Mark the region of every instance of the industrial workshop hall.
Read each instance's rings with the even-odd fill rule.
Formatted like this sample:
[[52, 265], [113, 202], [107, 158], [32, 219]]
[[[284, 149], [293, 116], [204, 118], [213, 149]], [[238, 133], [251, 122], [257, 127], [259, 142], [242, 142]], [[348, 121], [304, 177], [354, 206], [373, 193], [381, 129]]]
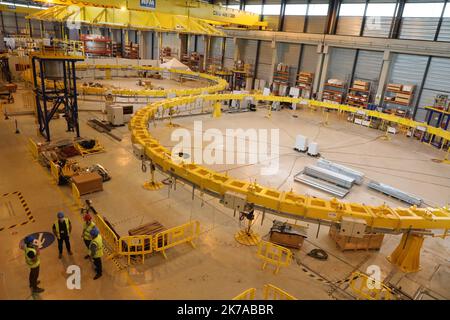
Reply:
[[[297, 312], [304, 300], [354, 300], [355, 306], [375, 299], [393, 305], [399, 300], [450, 300], [450, 2], [446, 0], [91, 0], [0, 0], [0, 300], [9, 301], [28, 300], [117, 300], [108, 307], [100, 307], [86, 301], [86, 309], [132, 310], [123, 300], [145, 300], [144, 308], [159, 308], [178, 319], [257, 317], [285, 319], [290, 304]], [[171, 300], [170, 304], [158, 307], [157, 300]], [[67, 310], [84, 311], [69, 302]], [[31, 312], [42, 302], [21, 309]]]

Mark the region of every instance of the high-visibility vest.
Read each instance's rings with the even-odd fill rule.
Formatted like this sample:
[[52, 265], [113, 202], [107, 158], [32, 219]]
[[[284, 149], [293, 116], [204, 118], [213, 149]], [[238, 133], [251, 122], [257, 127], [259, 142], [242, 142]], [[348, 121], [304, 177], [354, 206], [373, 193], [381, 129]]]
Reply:
[[[103, 256], [103, 249], [102, 238], [100, 234], [96, 237], [97, 238], [92, 239], [90, 245], [90, 254], [92, 258], [99, 258]], [[91, 249], [94, 245], [96, 246], [96, 250], [94, 254], [92, 256], [92, 249]]]
[[[60, 220], [56, 220], [54, 224], [55, 229], [56, 233], [56, 236], [59, 240], [60, 238], [59, 221]], [[66, 225], [67, 233], [68, 233], [67, 235], [71, 234], [70, 233], [69, 223], [69, 219], [68, 218], [64, 218], [64, 222]]]
[[91, 221], [88, 225], [86, 224], [84, 224], [83, 231], [83, 239], [87, 240], [91, 240], [92, 238], [90, 234], [90, 231], [95, 227], [95, 223]]
[[[25, 258], [27, 265], [31, 268], [35, 268], [39, 266], [40, 264], [40, 259], [35, 248], [25, 247], [25, 251], [24, 249], [25, 254]], [[35, 256], [36, 257], [32, 259], [28, 257], [28, 253], [31, 252], [33, 252]]]

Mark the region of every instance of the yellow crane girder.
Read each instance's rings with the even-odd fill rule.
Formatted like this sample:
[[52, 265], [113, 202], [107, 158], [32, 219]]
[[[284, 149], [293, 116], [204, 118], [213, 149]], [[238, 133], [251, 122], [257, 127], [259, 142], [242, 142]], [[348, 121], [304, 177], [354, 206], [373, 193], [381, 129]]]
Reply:
[[133, 28], [139, 30], [153, 30], [169, 32], [177, 32], [209, 35], [218, 36], [224, 36], [223, 32], [203, 20], [182, 15], [175, 15], [158, 12], [149, 12], [133, 10], [124, 10], [113, 8], [107, 8], [91, 6], [74, 7], [57, 5], [45, 10], [27, 16], [27, 18], [48, 21], [52, 21], [65, 22], [69, 24], [83, 23], [92, 25], [105, 26], [124, 28]]
[[224, 25], [238, 25], [258, 27], [267, 27], [267, 22], [259, 21], [259, 15], [249, 12], [224, 7], [194, 0], [119, 0], [115, 1], [105, 0], [87, 0], [83, 1], [73, 0], [35, 0], [38, 2], [50, 3], [56, 5], [68, 6], [91, 7], [114, 9], [125, 11], [139, 11], [149, 13], [149, 12], [179, 16], [185, 16], [191, 18], [206, 20], [211, 20]]
[[0, 4], [0, 11], [5, 12], [12, 12], [19, 13], [32, 14], [40, 11], [43, 9], [39, 9], [34, 7], [11, 6], [6, 5], [4, 4]]

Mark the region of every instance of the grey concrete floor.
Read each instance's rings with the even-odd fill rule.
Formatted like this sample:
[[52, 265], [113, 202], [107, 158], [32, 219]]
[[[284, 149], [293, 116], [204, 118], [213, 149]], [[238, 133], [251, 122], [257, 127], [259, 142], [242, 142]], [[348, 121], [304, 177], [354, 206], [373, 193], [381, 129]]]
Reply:
[[[83, 112], [79, 114], [82, 137], [97, 138], [105, 147], [107, 152], [76, 159], [83, 165], [100, 163], [111, 172], [112, 180], [104, 183], [104, 190], [85, 197], [93, 200], [95, 208], [110, 220], [120, 234], [127, 234], [128, 229], [152, 220], [157, 220], [167, 227], [173, 227], [194, 219], [201, 222], [201, 233], [195, 249], [185, 244], [167, 251], [168, 259], [156, 254], [147, 258], [145, 263], [124, 268], [124, 261], [104, 261], [105, 268], [104, 277], [94, 282], [92, 266], [83, 258], [85, 253], [81, 238], [81, 217], [71, 198], [69, 187], [54, 185], [48, 171], [32, 159], [26, 147], [28, 137], [42, 141], [36, 134], [36, 124], [33, 116], [17, 116], [20, 134], [14, 134], [14, 118], [0, 121], [0, 194], [17, 191], [22, 193], [36, 221], [0, 232], [0, 299], [229, 299], [251, 287], [256, 287], [261, 298], [263, 284], [274, 284], [300, 299], [353, 299], [357, 296], [345, 285], [332, 283], [346, 278], [355, 270], [366, 271], [367, 267], [374, 264], [380, 266], [384, 280], [400, 288], [405, 294], [418, 299], [450, 299], [450, 241], [436, 238], [425, 239], [421, 257], [422, 270], [412, 274], [403, 274], [385, 259], [399, 243], [399, 236], [386, 235], [381, 251], [339, 251], [328, 235], [328, 227], [309, 224], [308, 238], [301, 250], [295, 251], [295, 261], [275, 276], [270, 265], [263, 271], [256, 255], [256, 248], [243, 246], [234, 241], [234, 234], [242, 227], [231, 210], [225, 208], [214, 198], [196, 193], [193, 201], [190, 187], [178, 182], [176, 190], [147, 191], [141, 186], [150, 176], [140, 170], [140, 162], [133, 156], [130, 135], [126, 127], [116, 129], [123, 137], [121, 143], [86, 126], [86, 120], [92, 117], [102, 118], [99, 113]], [[365, 172], [368, 178], [375, 179], [421, 196], [431, 205], [446, 205], [450, 200], [450, 167], [432, 162], [431, 158], [441, 158], [445, 155], [436, 149], [397, 135], [390, 142], [379, 139], [381, 132], [351, 124], [331, 115], [328, 126], [321, 125], [322, 113], [303, 110], [274, 112], [271, 119], [265, 118], [265, 110], [254, 113], [226, 114], [218, 120], [205, 115], [174, 120], [183, 127], [192, 130], [194, 120], [203, 120], [203, 128], [280, 128], [280, 161], [280, 172], [275, 176], [258, 176], [261, 164], [251, 166], [211, 165], [215, 169], [243, 179], [257, 179], [258, 183], [276, 188], [328, 198], [326, 194], [293, 181], [292, 176], [316, 159], [292, 152], [295, 135], [304, 134], [318, 142], [324, 157]], [[38, 296], [32, 296], [27, 286], [28, 272], [18, 241], [28, 234], [40, 231], [50, 231], [56, 212], [65, 211], [75, 225], [72, 239], [75, 255], [58, 261], [56, 243], [42, 251], [41, 282], [46, 291]], [[364, 185], [352, 188], [345, 201], [404, 206], [400, 203], [368, 190]], [[80, 265], [82, 273], [82, 290], [69, 290], [66, 286], [66, 267], [71, 264]], [[172, 129], [159, 122], [151, 131], [164, 145], [173, 145], [169, 138]], [[265, 237], [275, 216], [267, 215], [261, 224], [262, 213], [257, 213], [254, 230]], [[62, 118], [51, 122], [54, 140], [74, 136], [65, 132], [65, 123]], [[329, 255], [328, 261], [318, 261], [306, 255], [312, 248], [323, 248]], [[0, 217], [0, 227], [20, 220], [24, 213], [18, 207], [14, 217]], [[9, 111], [23, 110], [19, 89], [15, 106], [7, 105]], [[158, 172], [157, 177], [160, 181], [165, 177]]]

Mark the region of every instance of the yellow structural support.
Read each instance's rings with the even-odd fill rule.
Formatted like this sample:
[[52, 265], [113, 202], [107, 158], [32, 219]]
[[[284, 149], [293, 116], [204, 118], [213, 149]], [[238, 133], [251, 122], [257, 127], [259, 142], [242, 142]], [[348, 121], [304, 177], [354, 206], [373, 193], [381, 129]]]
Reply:
[[161, 252], [167, 260], [167, 256], [165, 252], [168, 249], [184, 243], [189, 243], [194, 249], [195, 247], [194, 240], [199, 236], [200, 230], [200, 221], [192, 221], [183, 225], [166, 230], [157, 234], [154, 239], [154, 250], [157, 252]]
[[275, 266], [274, 274], [278, 273], [281, 266], [285, 267], [290, 265], [292, 258], [292, 251], [284, 247], [265, 241], [261, 241], [258, 246], [257, 257], [263, 260], [262, 269], [264, 270], [267, 264], [271, 264]]
[[221, 106], [222, 106], [220, 102], [216, 102], [215, 104], [214, 102], [213, 112], [212, 116], [215, 118], [217, 118], [221, 117]]
[[400, 242], [400, 243], [392, 253], [387, 259], [393, 264], [400, 268], [404, 273], [416, 272], [420, 270], [420, 252], [424, 239], [422, 235], [404, 233]]
[[358, 295], [358, 299], [375, 300], [392, 300], [393, 298], [392, 290], [383, 283], [372, 278], [362, 273], [358, 272], [354, 272], [350, 278], [350, 282], [349, 285], [353, 292]]

